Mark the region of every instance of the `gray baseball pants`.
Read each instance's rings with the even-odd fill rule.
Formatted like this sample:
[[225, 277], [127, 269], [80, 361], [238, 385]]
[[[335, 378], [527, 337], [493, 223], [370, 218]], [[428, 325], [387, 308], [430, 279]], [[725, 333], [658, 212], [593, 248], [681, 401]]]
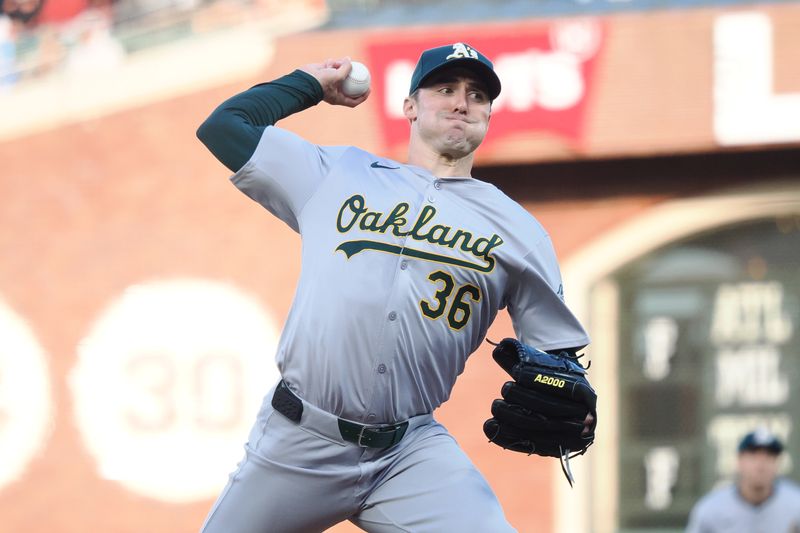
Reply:
[[402, 532], [425, 533], [461, 532], [499, 533], [515, 531], [506, 520], [496, 497], [485, 480], [448, 432], [429, 414], [410, 418], [408, 430], [399, 444], [387, 449], [364, 448], [340, 438], [336, 417], [305, 402], [301, 421], [296, 423], [272, 409], [270, 391], [264, 402], [245, 446], [245, 455], [212, 508], [202, 528], [202, 533], [301, 533], [320, 532], [346, 519], [366, 531], [376, 533]]

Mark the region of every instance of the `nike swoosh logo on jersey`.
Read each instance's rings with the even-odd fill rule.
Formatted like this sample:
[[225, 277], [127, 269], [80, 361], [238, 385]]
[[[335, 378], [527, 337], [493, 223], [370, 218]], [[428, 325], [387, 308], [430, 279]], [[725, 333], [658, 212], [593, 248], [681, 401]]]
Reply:
[[395, 167], [383, 165], [378, 162], [379, 161], [375, 161], [369, 165], [373, 168], [390, 169], [395, 170], [393, 169], [398, 169], [401, 167]]

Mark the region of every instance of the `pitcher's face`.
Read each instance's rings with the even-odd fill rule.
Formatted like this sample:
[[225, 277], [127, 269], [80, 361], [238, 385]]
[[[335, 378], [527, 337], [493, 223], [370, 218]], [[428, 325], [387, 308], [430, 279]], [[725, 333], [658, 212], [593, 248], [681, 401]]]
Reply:
[[491, 104], [486, 86], [477, 76], [467, 69], [456, 67], [433, 75], [414, 95], [407, 98], [404, 105], [405, 116], [411, 121], [412, 135], [417, 135], [437, 153], [456, 158], [464, 157], [477, 149], [485, 137], [491, 113]]

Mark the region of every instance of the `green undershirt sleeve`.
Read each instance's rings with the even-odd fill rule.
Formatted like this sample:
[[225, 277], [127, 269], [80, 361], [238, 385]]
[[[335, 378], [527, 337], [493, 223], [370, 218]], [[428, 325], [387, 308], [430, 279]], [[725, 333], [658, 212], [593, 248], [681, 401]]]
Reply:
[[221, 162], [233, 172], [237, 172], [252, 156], [266, 127], [273, 125], [280, 120], [317, 104], [323, 99], [323, 90], [316, 78], [300, 70], [295, 71], [273, 81], [257, 85], [228, 99], [215, 109], [197, 130], [197, 137], [212, 153]]

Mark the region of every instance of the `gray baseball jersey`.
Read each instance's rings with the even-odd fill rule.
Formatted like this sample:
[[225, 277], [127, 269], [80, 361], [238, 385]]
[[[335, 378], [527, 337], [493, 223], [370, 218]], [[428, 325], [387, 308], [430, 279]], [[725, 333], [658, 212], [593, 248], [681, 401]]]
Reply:
[[[433, 420], [432, 411], [446, 400], [469, 355], [480, 345], [498, 310], [507, 306], [519, 339], [542, 349], [584, 347], [590, 340], [562, 301], [561, 280], [550, 238], [532, 216], [492, 185], [467, 177], [438, 179], [424, 169], [383, 159], [353, 147], [318, 147], [283, 129], [267, 126], [250, 160], [231, 178], [236, 186], [302, 235], [302, 268], [295, 298], [279, 344], [277, 362], [284, 381], [303, 402], [302, 416], [292, 420], [271, 401], [283, 385], [268, 393], [245, 446], [246, 453], [203, 524], [203, 533], [319, 532], [345, 519], [372, 533], [513, 532], [491, 488], [445, 428]], [[341, 418], [369, 424], [408, 422], [402, 440], [386, 448], [363, 448], [342, 437]]]
[[726, 486], [715, 490], [704, 496], [692, 510], [687, 528], [687, 533], [800, 533], [800, 487], [788, 480], [782, 479], [776, 482], [774, 493], [760, 505], [752, 505], [740, 496], [735, 485]]
[[380, 158], [354, 147], [320, 147], [278, 127], [267, 127], [251, 160], [232, 177], [233, 184], [302, 235], [302, 269], [294, 302], [280, 341], [276, 362], [285, 381], [306, 401], [340, 417], [368, 423], [393, 422], [432, 411], [446, 400], [469, 355], [481, 344], [499, 309], [507, 308], [519, 339], [542, 350], [581, 347], [590, 343], [587, 334], [563, 302], [562, 281], [550, 238], [534, 217], [492, 185], [469, 177], [438, 179], [424, 169]]

